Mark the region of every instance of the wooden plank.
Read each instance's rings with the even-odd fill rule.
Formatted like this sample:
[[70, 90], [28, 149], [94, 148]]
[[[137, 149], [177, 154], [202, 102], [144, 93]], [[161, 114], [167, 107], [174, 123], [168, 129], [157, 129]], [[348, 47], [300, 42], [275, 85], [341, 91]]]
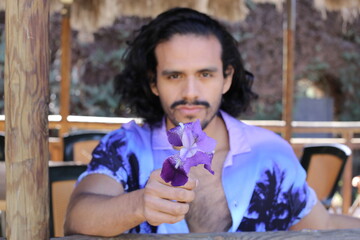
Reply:
[[292, 134], [292, 126], [293, 94], [293, 88], [294, 82], [293, 78], [294, 50], [294, 36], [295, 32], [296, 12], [296, 0], [287, 0], [286, 2], [287, 16], [284, 23], [283, 51], [283, 106], [283, 119], [285, 122], [285, 128], [283, 134], [284, 139], [290, 141]]
[[60, 129], [60, 134], [66, 133], [68, 130], [68, 125], [66, 119], [70, 112], [70, 97], [71, 75], [71, 35], [70, 18], [70, 14], [71, 4], [64, 4], [62, 9], [61, 32], [61, 79], [60, 86], [61, 84], [60, 97], [60, 114], [62, 118], [61, 122], [62, 126]]
[[49, 239], [48, 221], [49, 217], [48, 180], [48, 170], [47, 165], [49, 156], [48, 147], [48, 122], [47, 118], [49, 98], [49, 41], [48, 37], [49, 19], [49, 1], [37, 0], [6, 0], [6, 20], [5, 81], [5, 127], [6, 137], [5, 141], [6, 151], [6, 233], [7, 239], [13, 240], [40, 239]]
[[[350, 207], [352, 204], [352, 183], [351, 185], [353, 170], [352, 172], [353, 164], [353, 154], [351, 154], [348, 159], [344, 168], [343, 172], [342, 181], [343, 179], [342, 194], [343, 199], [342, 208], [342, 213], [344, 214], [348, 214], [349, 212]], [[345, 144], [352, 148], [351, 143], [351, 139], [353, 135], [352, 131], [347, 133], [346, 132], [344, 138], [346, 139], [346, 143]]]
[[117, 237], [107, 238], [96, 237], [86, 236], [72, 236], [57, 238], [51, 238], [54, 240], [115, 240], [186, 240], [190, 239], [195, 240], [254, 240], [252, 239], [261, 240], [277, 240], [290, 239], [294, 240], [313, 239], [317, 239], [336, 240], [340, 239], [353, 240], [358, 240], [360, 235], [360, 229], [348, 229], [346, 230], [338, 230], [318, 231], [314, 230], [294, 231], [263, 232], [253, 232], [231, 233], [202, 233], [180, 234], [124, 234]]

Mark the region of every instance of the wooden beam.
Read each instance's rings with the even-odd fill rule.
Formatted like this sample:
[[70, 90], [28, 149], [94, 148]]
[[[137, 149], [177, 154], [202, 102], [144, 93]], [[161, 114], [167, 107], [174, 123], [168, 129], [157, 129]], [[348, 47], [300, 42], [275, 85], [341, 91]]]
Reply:
[[286, 19], [284, 23], [283, 51], [283, 105], [283, 119], [285, 122], [285, 130], [283, 136], [287, 141], [290, 141], [292, 134], [292, 124], [293, 94], [293, 73], [294, 51], [294, 35], [295, 31], [296, 11], [296, 0], [287, 0], [286, 3], [287, 15]]
[[49, 37], [49, 1], [39, 0], [6, 0], [6, 24], [5, 28], [6, 34], [5, 67], [5, 124], [6, 140], [5, 144], [6, 160], [6, 238], [12, 240], [41, 239], [49, 239], [48, 221], [49, 217], [48, 170], [49, 153], [48, 148], [48, 117], [49, 89]]
[[61, 84], [60, 97], [60, 114], [62, 118], [61, 122], [60, 135], [61, 136], [68, 131], [67, 117], [70, 113], [70, 97], [71, 75], [71, 37], [70, 16], [71, 4], [65, 4], [64, 2], [62, 11], [61, 30], [61, 79], [60, 86]]
[[[343, 173], [342, 180], [343, 180], [342, 191], [343, 200], [342, 207], [342, 213], [344, 214], [348, 214], [349, 212], [350, 207], [352, 204], [352, 199], [351, 201], [352, 193], [352, 183], [351, 185], [353, 170], [352, 172], [353, 166], [353, 158], [354, 154], [351, 154], [348, 159], [345, 166]], [[352, 137], [353, 138], [354, 134], [350, 132], [344, 134], [344, 138], [346, 139], [346, 143], [345, 144], [349, 146], [352, 150], [353, 148], [351, 141]]]

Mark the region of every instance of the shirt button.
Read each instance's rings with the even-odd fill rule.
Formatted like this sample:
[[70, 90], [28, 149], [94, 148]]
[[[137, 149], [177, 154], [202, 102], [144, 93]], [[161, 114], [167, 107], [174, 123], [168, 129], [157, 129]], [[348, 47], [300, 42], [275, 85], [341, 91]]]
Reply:
[[234, 206], [234, 207], [238, 207], [238, 202], [236, 201], [233, 202]]

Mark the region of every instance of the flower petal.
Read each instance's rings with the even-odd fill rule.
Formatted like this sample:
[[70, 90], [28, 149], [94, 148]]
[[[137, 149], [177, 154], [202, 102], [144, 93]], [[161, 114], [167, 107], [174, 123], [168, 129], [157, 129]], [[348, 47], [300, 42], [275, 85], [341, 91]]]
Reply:
[[183, 146], [182, 140], [183, 130], [184, 132], [184, 127], [181, 125], [167, 131], [168, 140], [171, 145], [176, 146], [178, 147]]
[[177, 167], [179, 168], [174, 167], [176, 166], [176, 162], [173, 158], [178, 158], [178, 156], [174, 155], [168, 158], [164, 161], [160, 176], [161, 176], [164, 181], [168, 183], [170, 181], [172, 186], [180, 186], [184, 185], [188, 181], [188, 177], [182, 166]]
[[195, 144], [196, 138], [193, 133], [192, 130], [191, 126], [187, 125], [186, 125], [183, 131], [182, 137], [181, 138], [182, 142], [182, 146], [184, 146], [186, 148], [190, 148]]
[[216, 140], [206, 135], [206, 133], [202, 131], [201, 125], [199, 120], [198, 120], [194, 122], [192, 126], [192, 130], [194, 137], [196, 140], [196, 145], [198, 149], [204, 152], [208, 152], [211, 153], [215, 148], [216, 144]]
[[189, 173], [191, 166], [196, 166], [200, 164], [204, 164], [204, 168], [208, 170], [210, 173], [214, 174], [214, 172], [211, 168], [211, 164], [216, 143], [215, 140], [207, 136], [205, 132], [202, 131], [201, 125], [199, 119], [198, 121], [183, 124], [182, 122], [177, 127], [170, 129], [167, 133], [170, 144], [177, 147], [182, 147], [178, 154], [171, 156], [164, 161], [161, 176], [166, 182], [171, 182], [171, 185], [176, 186], [184, 185], [188, 179], [187, 174]]
[[211, 168], [211, 164], [213, 156], [213, 154], [206, 153], [198, 151], [194, 156], [189, 158], [184, 161], [183, 165], [184, 171], [188, 174], [190, 170], [191, 167], [196, 166], [200, 164], [204, 164], [204, 168], [208, 170], [210, 173], [214, 174], [214, 172]]
[[198, 139], [197, 143], [197, 148], [204, 152], [206, 152], [210, 153], [214, 151], [216, 144], [216, 140], [212, 138], [207, 136], [208, 135], [205, 135]]

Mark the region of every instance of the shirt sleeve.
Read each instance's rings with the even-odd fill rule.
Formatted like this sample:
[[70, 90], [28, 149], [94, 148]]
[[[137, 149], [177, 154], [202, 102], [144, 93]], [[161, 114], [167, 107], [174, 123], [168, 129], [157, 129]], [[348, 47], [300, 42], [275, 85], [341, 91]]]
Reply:
[[310, 213], [317, 201], [317, 197], [315, 191], [311, 188], [309, 186], [306, 181], [307, 173], [301, 165], [292, 148], [289, 144], [285, 144], [287, 145], [284, 149], [284, 158], [281, 164], [285, 167], [281, 170], [285, 173], [284, 174], [289, 181], [290, 182], [284, 181], [284, 190], [288, 189], [290, 196], [289, 198], [293, 215], [292, 220], [289, 225], [289, 227], [296, 224], [303, 218]]
[[280, 188], [281, 194], [281, 198], [288, 206], [289, 216], [291, 220], [288, 225], [288, 228], [297, 223], [309, 213], [317, 202], [317, 198], [316, 194], [313, 189], [309, 187], [306, 181], [306, 172], [301, 165], [293, 150], [291, 146], [285, 142], [284, 142], [279, 146], [283, 145], [277, 159], [273, 159], [274, 173], [281, 176], [279, 182], [281, 182]]
[[106, 135], [99, 143], [99, 144], [94, 150], [92, 154], [92, 159], [88, 166], [87, 170], [79, 177], [78, 182], [79, 182], [87, 176], [91, 174], [103, 174], [112, 178], [123, 185], [126, 192], [130, 189], [129, 182], [134, 167], [133, 158], [128, 152], [128, 141], [126, 136], [126, 132], [122, 129], [119, 129]]

